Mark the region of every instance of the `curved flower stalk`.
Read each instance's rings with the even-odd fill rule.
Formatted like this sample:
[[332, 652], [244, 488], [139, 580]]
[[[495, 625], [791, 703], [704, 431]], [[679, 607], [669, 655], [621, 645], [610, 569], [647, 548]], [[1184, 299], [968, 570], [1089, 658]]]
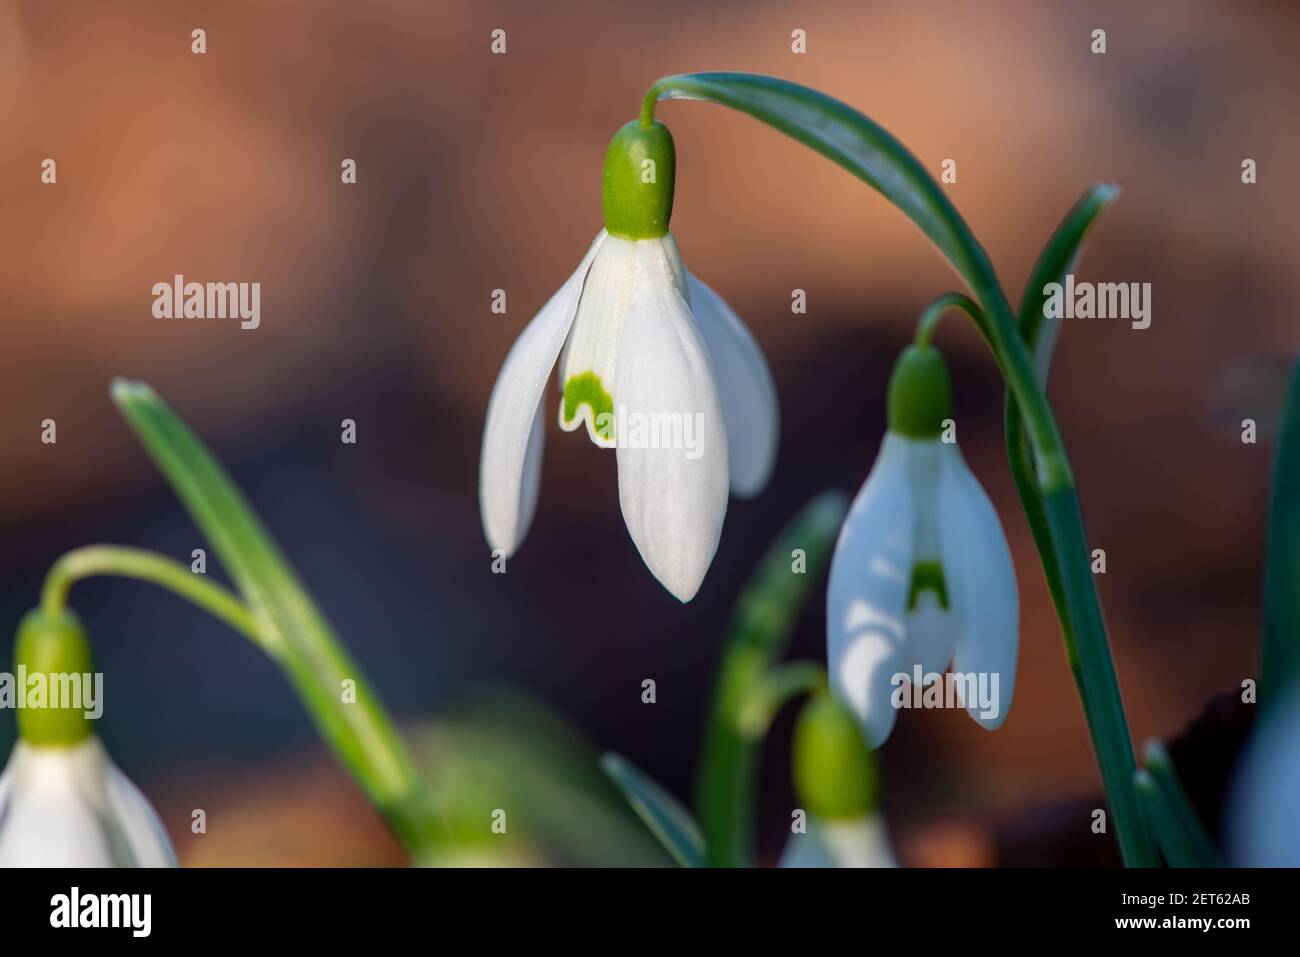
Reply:
[[562, 394], [558, 423], [567, 432], [583, 427], [594, 444], [617, 451], [620, 506], [628, 529], [647, 567], [683, 603], [694, 597], [717, 550], [729, 491], [741, 498], [759, 494], [770, 476], [777, 446], [778, 412], [773, 382], [764, 358], [745, 326], [720, 296], [686, 270], [668, 226], [673, 201], [675, 154], [671, 136], [662, 124], [631, 122], [615, 135], [606, 154], [603, 193], [605, 225], [575, 272], [526, 327], [505, 360], [489, 400], [480, 461], [480, 505], [485, 534], [492, 548], [510, 556], [520, 547], [536, 511], [545, 430], [544, 413], [546, 384], [557, 363]]
[[[146, 798], [113, 763], [83, 711], [45, 701], [42, 706], [19, 709], [19, 738], [0, 778], [0, 867], [176, 867], [175, 853], [158, 816]], [[46, 688], [56, 687], [58, 677], [92, 675], [90, 649], [78, 620], [68, 611], [53, 619], [35, 610], [20, 624], [15, 655], [15, 671], [29, 678], [43, 674]]]
[[[722, 72], [672, 75], [659, 79], [646, 92], [642, 106], [642, 124], [653, 123], [657, 101], [667, 98], [709, 101], [745, 113], [817, 151], [881, 193], [921, 229], [965, 281], [973, 295], [972, 312], [993, 353], [1008, 390], [1008, 428], [1024, 429], [1031, 475], [1035, 539], [1062, 623], [1062, 636], [1078, 688], [1124, 860], [1131, 866], [1156, 866], [1160, 861], [1144, 818], [1134, 779], [1136, 762], [1095, 583], [1087, 562], [1089, 551], [1076, 485], [1060, 432], [1038, 376], [1030, 348], [987, 255], [942, 188], [919, 161], [889, 133], [862, 113], [818, 91], [769, 76]], [[1080, 204], [1054, 236], [1039, 267], [1072, 260], [1088, 226], [1108, 197]], [[1020, 447], [1008, 442], [1015, 456]]]
[[940, 683], [950, 660], [957, 675], [953, 683], [957, 700], [983, 728], [999, 728], [1010, 706], [1015, 681], [1019, 615], [1016, 581], [1008, 544], [991, 502], [965, 463], [955, 442], [940, 438], [951, 413], [951, 387], [944, 362], [935, 347], [913, 345], [902, 353], [890, 381], [888, 428], [875, 464], [849, 511], [832, 560], [827, 598], [828, 659], [831, 687], [859, 719], [869, 745], [876, 748], [890, 736], [906, 685]]
[[[146, 384], [117, 380], [111, 389], [114, 400], [221, 560], [239, 594], [193, 574], [177, 561], [145, 551], [113, 546], [91, 546], [71, 551], [52, 566], [43, 589], [39, 615], [45, 621], [64, 621], [68, 591], [77, 580], [94, 575], [113, 575], [151, 582], [193, 602], [250, 639], [283, 670], [325, 742], [382, 815], [416, 864], [435, 863], [452, 843], [426, 777], [420, 773], [386, 709], [223, 468], [187, 426]], [[94, 763], [93, 749], [86, 749], [91, 757], [81, 759], [79, 780], [85, 780], [85, 767]]]
[[877, 784], [874, 764], [856, 725], [854, 716], [828, 694], [818, 693], [804, 706], [796, 726], [793, 747], [793, 772], [796, 794], [806, 813], [803, 830], [791, 834], [779, 864], [787, 868], [887, 868], [897, 866], [882, 820], [877, 813]]

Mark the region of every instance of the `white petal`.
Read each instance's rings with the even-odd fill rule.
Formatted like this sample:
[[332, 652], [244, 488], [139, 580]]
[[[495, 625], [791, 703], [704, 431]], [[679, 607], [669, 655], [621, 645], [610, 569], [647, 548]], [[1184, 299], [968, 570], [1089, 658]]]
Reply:
[[88, 867], [175, 866], [175, 857], [167, 836], [147, 800], [117, 769], [96, 737], [65, 747], [37, 747], [17, 742], [0, 788], [0, 866], [65, 866]]
[[732, 494], [742, 498], [753, 497], [763, 490], [772, 472], [778, 444], [779, 414], [775, 388], [769, 368], [759, 347], [738, 316], [716, 292], [688, 272], [687, 282], [691, 307], [712, 361], [727, 430]]
[[874, 815], [858, 819], [837, 821], [824, 821], [809, 815], [805, 833], [792, 835], [787, 844], [779, 864], [783, 868], [892, 868], [897, 866], [882, 821]]
[[673, 275], [671, 253], [660, 240], [637, 241], [633, 296], [623, 329], [614, 392], [620, 502], [627, 527], [646, 565], [669, 591], [685, 603], [695, 595], [716, 551], [728, 499], [728, 455], [724, 422], [707, 351]]
[[19, 741], [15, 745], [5, 774], [9, 781], [0, 811], [0, 867], [113, 867], [117, 862], [111, 832], [100, 811], [98, 784], [105, 756], [94, 738], [73, 747], [34, 747]]
[[569, 333], [587, 272], [607, 235], [602, 231], [596, 238], [579, 267], [530, 322], [511, 349], [496, 380], [487, 411], [480, 461], [479, 491], [481, 515], [489, 545], [511, 556], [522, 542], [535, 512], [544, 438], [540, 408], [549, 375]]
[[954, 615], [942, 608], [935, 593], [927, 590], [918, 595], [915, 607], [908, 613], [906, 625], [906, 639], [903, 657], [903, 669], [911, 674], [914, 665], [919, 665], [923, 676], [933, 674], [941, 677], [951, 659], [958, 631], [958, 620]]
[[[959, 632], [953, 655], [953, 673], [986, 675], [991, 700], [965, 702], [968, 714], [988, 730], [999, 728], [1012, 704], [1018, 653], [1019, 606], [1015, 574], [1007, 540], [995, 510], [976, 478], [969, 470], [955, 444], [944, 444], [938, 499], [940, 547], [951, 610], [959, 621]], [[957, 682], [958, 696], [962, 697], [963, 682]], [[991, 682], [997, 676], [996, 694]]]
[[600, 447], [611, 448], [616, 443], [612, 434], [613, 394], [623, 327], [635, 296], [639, 295], [638, 264], [639, 250], [648, 244], [658, 247], [662, 245], [658, 240], [635, 241], [609, 236], [592, 262], [578, 306], [572, 329], [559, 363], [561, 388], [563, 393], [558, 419], [562, 430], [573, 431], [585, 422], [590, 439]]
[[109, 811], [124, 837], [132, 865], [138, 867], [177, 867], [177, 860], [169, 838], [155, 810], [140, 790], [110, 761], [106, 783], [106, 798]]
[[1228, 847], [1232, 865], [1246, 867], [1300, 867], [1300, 816], [1297, 812], [1297, 801], [1300, 794], [1300, 688], [1261, 716], [1233, 776], [1226, 815]]
[[859, 717], [868, 747], [877, 747], [889, 736], [897, 714], [890, 699], [894, 676], [902, 670], [907, 602], [914, 560], [915, 538], [914, 506], [907, 468], [910, 441], [887, 432], [873, 468], [853, 504], [839, 536], [831, 565], [827, 596], [828, 670], [832, 690]]

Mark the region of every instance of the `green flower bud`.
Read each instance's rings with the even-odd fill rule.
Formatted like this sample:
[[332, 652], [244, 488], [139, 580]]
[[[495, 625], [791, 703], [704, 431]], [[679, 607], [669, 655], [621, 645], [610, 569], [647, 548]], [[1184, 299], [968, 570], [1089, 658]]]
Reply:
[[877, 783], [874, 758], [867, 749], [853, 714], [829, 694], [821, 693], [810, 699], [801, 712], [795, 728], [793, 746], [793, 774], [796, 794], [805, 810], [823, 820], [829, 821], [861, 818], [873, 812], [877, 803]]
[[[28, 613], [20, 622], [15, 643], [14, 670], [27, 678], [16, 692], [23, 696], [33, 675], [43, 675], [47, 690], [55, 687], [57, 676], [93, 674], [91, 648], [80, 622], [71, 611], [63, 610], [56, 619], [49, 617], [39, 608]], [[26, 743], [37, 746], [67, 746], [80, 743], [92, 735], [92, 726], [81, 707], [45, 707], [23, 707], [16, 711], [19, 735]]]
[[635, 119], [620, 128], [611, 141], [606, 154], [602, 188], [603, 210], [606, 229], [611, 235], [634, 240], [661, 237], [667, 233], [673, 205], [675, 178], [675, 145], [667, 127], [657, 121], [647, 127]]
[[926, 345], [909, 345], [899, 356], [890, 379], [888, 394], [888, 426], [891, 431], [912, 439], [936, 439], [943, 430], [943, 420], [951, 417], [952, 399], [951, 381], [943, 357], [935, 347]]

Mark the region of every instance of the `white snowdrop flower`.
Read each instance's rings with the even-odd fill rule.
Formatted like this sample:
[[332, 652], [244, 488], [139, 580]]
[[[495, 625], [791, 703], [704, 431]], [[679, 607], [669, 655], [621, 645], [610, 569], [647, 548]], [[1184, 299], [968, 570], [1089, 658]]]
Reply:
[[545, 386], [558, 363], [560, 390], [559, 423], [568, 432], [583, 426], [595, 445], [616, 450], [620, 505], [629, 532], [647, 566], [672, 594], [684, 602], [695, 596], [717, 548], [729, 492], [743, 498], [759, 494], [770, 476], [777, 446], [778, 416], [774, 385], [761, 351], [738, 317], [715, 292], [686, 271], [669, 228], [675, 171], [672, 137], [660, 122], [646, 127], [633, 120], [613, 138], [606, 159], [603, 202], [605, 225], [575, 272], [527, 326], [510, 351], [496, 381], [488, 407], [480, 463], [480, 505], [486, 537], [493, 549], [511, 556], [523, 541], [536, 509], [545, 427]]
[[976, 721], [990, 730], [1001, 726], [1013, 698], [1018, 645], [1018, 593], [1008, 543], [992, 504], [962, 458], [955, 442], [942, 441], [943, 423], [951, 416], [951, 386], [943, 359], [933, 346], [913, 346], [905, 350], [896, 366], [889, 388], [889, 427], [875, 463], [842, 528], [831, 565], [827, 599], [828, 661], [831, 688], [859, 718], [869, 746], [875, 748], [889, 737], [899, 707], [906, 706], [918, 668], [926, 686], [939, 681], [951, 661], [953, 695]]
[[869, 753], [853, 715], [842, 703], [822, 691], [814, 695], [804, 706], [797, 721], [792, 744], [794, 790], [805, 814], [804, 827], [791, 835], [780, 859], [779, 867], [804, 868], [897, 867], [883, 823], [877, 811], [877, 778], [873, 756]]
[[[0, 867], [176, 867], [175, 853], [152, 806], [111, 760], [92, 728], [81, 702], [54, 701], [47, 692], [38, 703], [34, 698], [17, 711], [19, 738], [0, 777]], [[66, 610], [55, 620], [35, 610], [21, 622], [15, 647], [15, 672], [47, 688], [70, 687], [72, 677], [88, 681], [93, 677], [89, 644], [76, 617]], [[28, 686], [15, 691], [27, 695]]]
[[19, 740], [0, 779], [0, 867], [176, 867], [176, 859], [167, 835], [150, 803], [111, 760], [98, 738], [91, 736], [73, 745], [35, 746]]
[[1228, 850], [1233, 865], [1249, 867], [1300, 867], [1300, 816], [1296, 811], [1300, 798], [1300, 689], [1294, 689], [1289, 697], [1261, 715], [1234, 775], [1226, 817]]
[[810, 814], [804, 832], [791, 835], [778, 863], [781, 868], [892, 868], [898, 866], [890, 846], [882, 821], [875, 815], [840, 821], [824, 821]]

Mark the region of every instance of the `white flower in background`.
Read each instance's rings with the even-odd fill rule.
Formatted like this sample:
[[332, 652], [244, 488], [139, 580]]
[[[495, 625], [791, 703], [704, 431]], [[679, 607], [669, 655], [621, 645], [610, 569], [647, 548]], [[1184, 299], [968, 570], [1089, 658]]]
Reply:
[[498, 376], [488, 407], [480, 464], [480, 505], [486, 536], [492, 548], [511, 556], [522, 542], [536, 510], [543, 447], [546, 385], [558, 361], [560, 387], [559, 422], [566, 432], [583, 426], [596, 445], [616, 449], [620, 504], [628, 530], [650, 571], [682, 602], [694, 597], [717, 549], [729, 491], [743, 498], [759, 493], [773, 470], [779, 422], [774, 386], [761, 352], [737, 316], [716, 293], [686, 271], [667, 225], [671, 210], [674, 170], [672, 140], [663, 124], [643, 128], [634, 120], [615, 136], [606, 159], [604, 206], [606, 224], [573, 275], [530, 322], [512, 348]]
[[97, 737], [91, 736], [73, 745], [39, 746], [18, 740], [0, 780], [0, 867], [169, 867], [177, 865], [169, 839], [150, 803], [113, 763]]
[[1227, 844], [1232, 865], [1248, 867], [1300, 867], [1300, 708], [1300, 689], [1270, 710], [1264, 712], [1246, 747], [1233, 780], [1226, 818], [1228, 826]]
[[[888, 738], [896, 718], [895, 694], [911, 694], [900, 678], [917, 668], [932, 681], [952, 663], [955, 696], [977, 722], [991, 730], [1001, 725], [1012, 701], [1018, 648], [1018, 592], [1008, 545], [994, 508], [953, 442], [942, 441], [943, 422], [950, 417], [951, 387], [942, 358], [932, 346], [910, 346], [901, 356], [889, 386], [889, 427], [875, 463], [842, 528], [831, 565], [827, 602], [828, 662], [831, 687], [859, 718], [869, 745], [875, 748]], [[968, 692], [980, 682], [993, 700], [972, 700]]]
[[878, 784], [874, 757], [868, 750], [854, 716], [842, 703], [823, 691], [816, 692], [799, 712], [792, 741], [792, 774], [795, 793], [803, 812], [803, 829], [791, 833], [778, 866], [792, 868], [857, 868], [897, 867], [878, 808]]
[[897, 867], [882, 821], [875, 815], [840, 821], [823, 821], [809, 814], [804, 833], [792, 835], [786, 845], [779, 863], [781, 868], [890, 868]]
[[[49, 698], [16, 710], [19, 738], [0, 777], [0, 867], [175, 867], [175, 855], [163, 827], [150, 804], [108, 757], [81, 702]], [[19, 625], [14, 652], [14, 670], [29, 682], [40, 676], [47, 688], [72, 687], [74, 677], [88, 683], [94, 675], [90, 645], [76, 616], [65, 608], [56, 615], [37, 610], [26, 615]]]

